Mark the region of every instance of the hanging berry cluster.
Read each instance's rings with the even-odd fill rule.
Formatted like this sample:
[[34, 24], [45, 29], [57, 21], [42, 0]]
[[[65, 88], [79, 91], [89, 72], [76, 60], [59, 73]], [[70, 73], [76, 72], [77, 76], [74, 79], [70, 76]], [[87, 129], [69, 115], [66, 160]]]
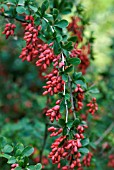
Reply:
[[16, 27], [16, 25], [14, 24], [9, 23], [5, 25], [5, 28], [3, 32], [1, 33], [6, 35], [6, 40], [9, 36], [13, 36], [14, 35], [14, 31]]
[[109, 156], [108, 167], [114, 168], [114, 154], [112, 154]]
[[[74, 48], [73, 49], [71, 52], [70, 56], [72, 57], [76, 57], [80, 58], [81, 62], [79, 66], [78, 65], [78, 69], [84, 74], [86, 73], [86, 71], [90, 64], [90, 56], [89, 58], [91, 51], [91, 45], [88, 41], [87, 44], [83, 45], [82, 46], [82, 47], [78, 49], [78, 43], [74, 44]], [[71, 33], [77, 37], [77, 41], [79, 42], [83, 42], [83, 35], [85, 27], [84, 26], [82, 23], [82, 21], [80, 17], [77, 16], [75, 17], [70, 18], [72, 19], [71, 23], [69, 23], [68, 28], [67, 26], [68, 31], [73, 32]]]
[[[51, 121], [52, 126], [48, 128], [48, 131], [51, 132], [50, 136], [53, 137], [58, 136], [54, 142], [51, 146], [51, 151], [49, 154], [49, 158], [51, 158], [53, 164], [57, 164], [59, 169], [66, 170], [74, 170], [75, 167], [80, 168], [83, 164], [89, 166], [92, 155], [90, 154], [88, 149], [84, 147], [89, 144], [88, 140], [85, 134], [85, 130], [87, 127], [86, 122], [82, 121], [80, 117], [78, 112], [81, 111], [84, 105], [85, 94], [84, 87], [85, 83], [87, 85], [82, 74], [86, 73], [86, 70], [90, 63], [88, 55], [90, 54], [90, 48], [91, 44], [88, 42], [80, 48], [78, 48], [78, 45], [83, 42], [83, 36], [84, 28], [79, 17], [72, 17], [72, 21], [68, 26], [68, 21], [62, 19], [59, 13], [59, 9], [53, 10], [47, 1], [42, 4], [42, 5], [37, 14], [31, 15], [30, 16], [23, 14], [24, 20], [22, 24], [24, 30], [24, 34], [23, 38], [27, 45], [23, 48], [21, 53], [19, 57], [24, 61], [35, 63], [36, 66], [39, 67], [40, 73], [46, 81], [46, 83], [43, 87], [44, 90], [43, 95], [47, 95], [52, 101], [52, 99], [57, 100], [55, 105], [51, 104], [45, 110], [45, 115], [49, 118], [45, 121]], [[98, 107], [95, 98], [87, 105], [91, 114], [94, 114]], [[14, 30], [15, 26], [9, 23], [5, 29], [4, 33], [6, 34], [6, 38], [14, 34]], [[77, 37], [77, 41], [69, 41], [69, 37], [72, 38], [72, 34], [69, 33], [70, 30]], [[50, 14], [53, 19], [53, 23], [46, 14], [46, 10], [50, 7]], [[75, 72], [77, 67], [82, 73]], [[48, 30], [50, 30], [49, 35], [47, 35]], [[69, 112], [74, 113], [69, 116]], [[37, 25], [37, 21], [39, 20]]]

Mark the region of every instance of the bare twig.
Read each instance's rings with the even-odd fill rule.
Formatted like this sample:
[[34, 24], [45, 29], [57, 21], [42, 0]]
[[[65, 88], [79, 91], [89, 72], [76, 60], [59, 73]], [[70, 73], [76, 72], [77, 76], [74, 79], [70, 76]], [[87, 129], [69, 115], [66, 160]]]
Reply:
[[110, 132], [114, 126], [114, 121], [106, 130], [99, 139], [95, 141], [95, 145], [99, 145], [99, 144]]
[[46, 123], [45, 128], [45, 130], [43, 143], [42, 150], [40, 152], [40, 161], [42, 164], [42, 160], [43, 152], [45, 148], [46, 142], [48, 135], [48, 125]]
[[75, 110], [73, 97], [72, 90], [72, 81], [70, 76], [68, 76], [69, 80], [68, 79], [70, 92], [71, 101], [72, 109], [74, 117], [74, 119], [76, 119], [76, 115]]
[[[68, 121], [68, 105], [66, 99], [65, 100], [66, 112], [66, 124]], [[64, 84], [64, 90], [63, 94], [65, 97], [66, 87], [65, 82]], [[65, 60], [63, 52], [62, 55], [62, 62], [65, 63]], [[63, 64], [63, 73], [65, 70], [65, 66]]]

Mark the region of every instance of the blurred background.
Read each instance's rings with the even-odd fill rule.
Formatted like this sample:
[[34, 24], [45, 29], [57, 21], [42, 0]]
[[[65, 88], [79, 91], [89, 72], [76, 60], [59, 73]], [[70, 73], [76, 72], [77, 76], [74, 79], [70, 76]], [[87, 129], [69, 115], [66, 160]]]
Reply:
[[[22, 62], [18, 57], [24, 45], [21, 38], [23, 34], [23, 31], [20, 26], [18, 22], [16, 24], [18, 25], [16, 29], [17, 35], [13, 38], [9, 38], [6, 42], [5, 36], [1, 34], [8, 19], [0, 18], [0, 84], [0, 135], [7, 137], [10, 142], [21, 142], [26, 145], [31, 144], [36, 148], [34, 154], [31, 158], [31, 162], [35, 163], [39, 161], [39, 154], [43, 137], [45, 127], [43, 121], [43, 115], [42, 110], [46, 104], [46, 98], [42, 96], [42, 89], [43, 81], [41, 81], [40, 73], [37, 68], [26, 62]], [[86, 32], [92, 31], [95, 39], [94, 48], [94, 58], [88, 71], [86, 77], [88, 81], [95, 82], [95, 85], [99, 88], [100, 93], [96, 95], [99, 108], [98, 112], [94, 118], [89, 117], [92, 131], [88, 133], [93, 143], [101, 136], [114, 121], [114, 0], [98, 0], [94, 1], [90, 0], [81, 0], [82, 4], [85, 8], [86, 13], [86, 17], [90, 19], [89, 25], [87, 27]], [[109, 132], [98, 145], [97, 147], [92, 145], [92, 150], [96, 149], [92, 165], [90, 168], [86, 168], [84, 169], [105, 170], [109, 170], [114, 169], [114, 159], [112, 166], [108, 163], [110, 162], [109, 156], [114, 153], [114, 127]], [[48, 165], [49, 160], [47, 158], [49, 151], [49, 147], [51, 142], [49, 139], [44, 150], [44, 165], [46, 165], [45, 169], [53, 169], [50, 164]], [[6, 164], [5, 159], [1, 158], [0, 161], [0, 170], [6, 170], [9, 168]]]

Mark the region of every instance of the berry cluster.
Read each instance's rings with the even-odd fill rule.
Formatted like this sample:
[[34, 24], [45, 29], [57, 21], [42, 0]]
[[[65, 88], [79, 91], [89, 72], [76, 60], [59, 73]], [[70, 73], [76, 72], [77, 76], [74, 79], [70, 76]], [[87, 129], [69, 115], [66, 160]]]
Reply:
[[45, 95], [49, 93], [51, 94], [49, 95], [57, 94], [59, 92], [63, 91], [63, 89], [64, 81], [63, 81], [61, 76], [59, 76], [59, 72], [58, 69], [53, 69], [52, 72], [45, 76], [45, 77], [48, 81], [46, 83], [47, 85], [42, 87], [47, 90], [42, 94]]
[[96, 98], [93, 98], [92, 101], [90, 101], [87, 105], [89, 108], [88, 112], [92, 114], [93, 116], [98, 109], [98, 106], [96, 102]]
[[60, 101], [59, 99], [56, 103], [56, 105], [52, 108], [46, 111], [46, 116], [50, 116], [49, 117], [52, 123], [54, 120], [54, 118], [57, 122], [61, 117], [61, 115], [59, 111], [60, 108], [59, 103], [60, 105]]
[[84, 166], [88, 166], [86, 167], [90, 166], [91, 160], [93, 155], [90, 151], [85, 157], [84, 155], [83, 162]]
[[71, 52], [70, 57], [74, 58], [72, 57], [78, 57], [81, 61], [81, 62], [78, 67], [80, 71], [84, 74], [85, 74], [87, 69], [90, 64], [89, 57], [88, 57], [90, 53], [90, 44], [82, 46], [81, 50], [80, 48], [79, 50], [77, 44], [75, 44], [73, 50]]
[[5, 28], [3, 32], [1, 33], [6, 35], [6, 40], [10, 35], [13, 36], [14, 35], [14, 31], [16, 27], [16, 25], [14, 24], [9, 23], [5, 25]]
[[78, 68], [79, 68], [80, 71], [84, 74], [85, 74], [87, 69], [90, 64], [89, 58], [88, 57], [90, 53], [90, 44], [83, 46], [81, 50], [81, 54], [77, 57], [80, 58], [81, 62]]
[[62, 133], [63, 129], [62, 128], [58, 128], [60, 129], [54, 127], [53, 125], [52, 127], [48, 128], [48, 131], [53, 133], [50, 135], [50, 137], [57, 136]]
[[78, 39], [78, 41], [82, 41], [83, 37], [82, 38], [83, 29], [84, 29], [81, 23], [81, 19], [78, 17], [72, 17], [71, 20], [72, 20], [70, 24], [69, 24], [67, 28], [69, 30], [67, 31], [71, 31], [74, 35], [76, 35]]
[[[77, 132], [76, 134], [75, 134], [73, 139], [69, 139], [68, 136], [61, 136], [55, 140], [55, 141], [52, 145], [52, 147], [51, 145], [52, 150], [49, 155], [49, 159], [50, 158], [52, 159], [52, 163], [54, 164], [58, 164], [58, 168], [61, 168], [61, 162], [64, 158], [65, 159], [69, 161], [69, 166], [67, 165], [68, 166], [64, 166], [63, 165], [62, 170], [71, 170], [69, 169], [73, 170], [76, 167], [81, 167], [81, 161], [80, 159], [81, 155], [79, 151], [77, 150], [82, 147], [81, 140], [82, 139], [84, 139], [84, 134], [83, 136], [84, 131], [85, 130], [83, 129], [88, 127], [83, 125], [80, 125], [76, 128]], [[62, 128], [59, 129], [58, 132], [54, 132], [58, 129], [54, 127], [51, 127], [47, 130], [54, 133], [51, 134], [51, 136], [56, 136], [62, 132]]]
[[114, 168], [114, 154], [111, 154], [109, 157], [108, 167]]
[[80, 85], [81, 84], [77, 84], [77, 86], [74, 91], [75, 94], [76, 92], [76, 99], [77, 101], [75, 110], [77, 111], [81, 110], [83, 106], [84, 92]]
[[26, 21], [30, 21], [30, 23], [27, 22], [23, 24], [25, 30], [24, 39], [26, 42], [26, 47], [23, 48], [20, 56], [18, 57], [23, 59], [21, 60], [23, 61], [27, 60], [29, 62], [33, 60], [33, 59], [37, 57], [38, 53], [37, 49], [38, 47], [38, 34], [41, 29], [41, 26], [37, 26], [37, 28], [34, 24], [34, 18], [31, 16], [26, 16], [25, 19]]

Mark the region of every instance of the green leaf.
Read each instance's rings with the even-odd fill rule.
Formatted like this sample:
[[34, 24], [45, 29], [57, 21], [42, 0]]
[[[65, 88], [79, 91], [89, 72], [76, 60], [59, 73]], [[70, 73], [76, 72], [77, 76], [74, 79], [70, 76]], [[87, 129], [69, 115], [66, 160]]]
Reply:
[[88, 152], [90, 151], [86, 148], [79, 148], [79, 150], [78, 151], [84, 154], [90, 153]]
[[6, 4], [2, 4], [1, 3], [0, 8], [4, 8], [5, 12], [6, 11], [8, 10], [8, 6]]
[[65, 71], [67, 73], [74, 71], [73, 70], [73, 66], [72, 65], [68, 67]]
[[94, 94], [99, 93], [99, 90], [94, 86], [90, 86], [92, 87], [89, 87], [88, 91], [89, 93], [93, 93]]
[[63, 134], [64, 136], [68, 134], [67, 133], [68, 131], [66, 125], [63, 129]]
[[78, 80], [74, 82], [77, 84], [80, 84], [83, 88], [87, 89], [87, 84], [82, 80]]
[[16, 146], [16, 148], [20, 150], [22, 152], [24, 149], [24, 145], [22, 143], [18, 143]]
[[27, 157], [31, 155], [34, 151], [34, 148], [30, 146], [27, 146], [23, 151], [22, 153], [23, 157]]
[[77, 41], [77, 37], [75, 36], [73, 36], [69, 38], [68, 41], [76, 42]]
[[43, 2], [41, 8], [41, 12], [43, 16], [46, 10], [47, 10], [49, 6], [49, 2], [47, 0]]
[[33, 165], [29, 166], [26, 168], [29, 170], [35, 170], [35, 166]]
[[13, 147], [12, 146], [7, 144], [2, 150], [2, 152], [7, 153], [11, 153], [13, 151]]
[[54, 51], [55, 55], [56, 55], [60, 54], [61, 50], [61, 47], [59, 43], [57, 42], [59, 41], [54, 41]]
[[20, 156], [22, 152], [20, 149], [17, 149], [15, 154], [16, 156]]
[[65, 95], [65, 99], [68, 100], [70, 99], [70, 94], [66, 93]]
[[82, 146], [87, 146], [89, 143], [89, 139], [87, 138], [83, 139], [81, 141]]
[[7, 143], [7, 139], [5, 137], [1, 136], [0, 137], [0, 148], [3, 148]]
[[10, 157], [12, 158], [9, 158], [7, 163], [12, 164], [16, 163], [16, 160], [14, 156]]
[[76, 80], [82, 77], [82, 72], [76, 72], [72, 74], [74, 75], [73, 76], [74, 80]]
[[39, 162], [38, 164], [29, 166], [29, 167], [26, 168], [29, 170], [41, 170], [42, 168], [42, 166]]
[[68, 21], [66, 20], [62, 20], [58, 22], [54, 25], [57, 27], [62, 28], [66, 28], [68, 25]]
[[53, 10], [53, 16], [54, 20], [56, 20], [58, 16], [59, 12], [55, 7]]
[[69, 129], [71, 129], [73, 125], [73, 121], [68, 121], [67, 124], [66, 124]]
[[63, 113], [65, 110], [65, 101], [63, 100], [60, 104], [60, 113]]
[[67, 50], [67, 51], [71, 51], [73, 49], [72, 42], [70, 41], [68, 42], [64, 45], [63, 44], [63, 48]]
[[68, 82], [68, 75], [66, 74], [62, 74], [62, 79], [66, 82]]
[[29, 5], [29, 7], [32, 11], [37, 12], [38, 10], [38, 8], [31, 5]]
[[61, 13], [64, 15], [71, 13], [71, 8], [66, 8], [62, 10]]
[[10, 159], [11, 157], [11, 156], [7, 154], [0, 154], [0, 157], [5, 157], [3, 158]]
[[67, 50], [63, 49], [64, 54], [68, 59], [70, 57], [69, 52]]
[[77, 118], [76, 118], [73, 123], [73, 126], [77, 127], [80, 123], [80, 120]]
[[75, 66], [80, 64], [81, 62], [82, 61], [78, 58], [69, 58], [68, 61], [69, 63], [75, 65]]
[[16, 5], [17, 1], [15, 0], [8, 0], [8, 3], [12, 5]]
[[21, 14], [26, 13], [26, 11], [24, 7], [22, 6], [17, 6], [16, 9], [17, 13]]
[[18, 5], [24, 6], [25, 2], [25, 0], [19, 0], [18, 3]]
[[41, 170], [42, 168], [42, 166], [39, 162], [36, 166], [35, 164], [35, 170]]
[[65, 124], [65, 120], [63, 119], [59, 119], [58, 123], [63, 127]]
[[96, 149], [96, 145], [92, 142], [90, 142], [89, 145], [94, 149]]

